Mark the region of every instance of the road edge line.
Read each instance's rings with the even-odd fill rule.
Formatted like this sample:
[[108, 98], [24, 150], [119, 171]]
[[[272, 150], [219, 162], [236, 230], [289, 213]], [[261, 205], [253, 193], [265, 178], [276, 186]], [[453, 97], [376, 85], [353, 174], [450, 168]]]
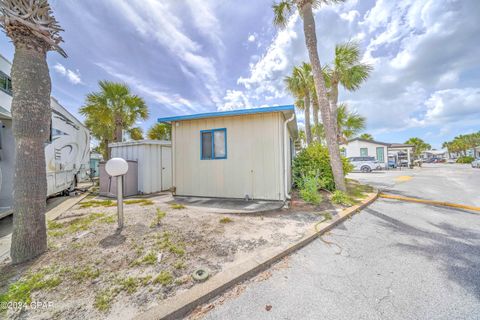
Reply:
[[470, 206], [468, 205], [458, 204], [447, 202], [432, 200], [408, 197], [394, 195], [382, 193], [380, 193], [379, 196], [380, 198], [391, 199], [395, 200], [411, 202], [427, 204], [441, 206], [450, 207], [460, 209], [469, 210], [473, 211], [480, 212], [480, 207]]
[[191, 312], [198, 306], [206, 303], [235, 285], [249, 279], [260, 272], [269, 268], [272, 264], [302, 248], [317, 238], [360, 211], [375, 201], [379, 195], [379, 190], [374, 188], [373, 192], [369, 194], [360, 204], [344, 209], [336, 216], [331, 220], [313, 224], [302, 239], [285, 247], [272, 251], [260, 253], [257, 257], [243, 261], [225, 270], [214, 276], [204, 283], [199, 284], [164, 301], [159, 305], [151, 308], [142, 313], [136, 315], [133, 319], [144, 320], [166, 320], [182, 318]]

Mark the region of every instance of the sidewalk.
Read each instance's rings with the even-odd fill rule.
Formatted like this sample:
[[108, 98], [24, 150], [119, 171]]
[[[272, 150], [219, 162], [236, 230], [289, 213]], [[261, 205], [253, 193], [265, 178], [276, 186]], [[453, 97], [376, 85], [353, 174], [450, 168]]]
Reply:
[[[81, 195], [67, 198], [61, 202], [61, 198], [53, 198], [53, 202], [46, 206], [48, 210], [46, 214], [46, 220], [54, 220], [64, 212], [69, 209], [89, 195], [89, 192], [86, 192]], [[11, 242], [11, 233], [9, 233], [0, 238], [0, 262], [8, 258], [9, 258]], [[8, 220], [8, 217], [4, 218]]]

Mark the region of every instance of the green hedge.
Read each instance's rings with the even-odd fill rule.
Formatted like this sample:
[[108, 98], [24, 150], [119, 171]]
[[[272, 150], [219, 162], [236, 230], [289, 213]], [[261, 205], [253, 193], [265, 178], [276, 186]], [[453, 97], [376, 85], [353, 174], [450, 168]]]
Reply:
[[[293, 179], [295, 186], [300, 189], [303, 189], [304, 182], [310, 177], [317, 179], [320, 188], [331, 191], [335, 191], [335, 185], [331, 168], [328, 150], [326, 147], [317, 143], [315, 143], [300, 151], [294, 160], [292, 169]], [[351, 172], [353, 168], [346, 158], [342, 158], [344, 174]]]
[[470, 156], [462, 156], [458, 158], [456, 162], [459, 163], [465, 164], [469, 164], [475, 160], [474, 157]]

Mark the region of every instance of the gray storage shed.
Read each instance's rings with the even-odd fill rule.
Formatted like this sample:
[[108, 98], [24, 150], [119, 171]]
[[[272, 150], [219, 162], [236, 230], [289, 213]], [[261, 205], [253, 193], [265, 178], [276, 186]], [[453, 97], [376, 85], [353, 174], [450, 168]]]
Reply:
[[138, 190], [140, 194], [149, 194], [169, 190], [172, 186], [172, 166], [171, 141], [149, 140], [139, 140], [137, 141], [130, 141], [118, 143], [112, 143], [108, 145], [111, 150], [111, 158], [118, 157], [128, 160], [138, 161]]

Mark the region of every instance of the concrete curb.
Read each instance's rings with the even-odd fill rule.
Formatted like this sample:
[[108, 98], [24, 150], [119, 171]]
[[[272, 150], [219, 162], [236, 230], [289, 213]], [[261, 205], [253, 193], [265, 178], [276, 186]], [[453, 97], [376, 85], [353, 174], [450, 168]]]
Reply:
[[305, 236], [297, 242], [276, 250], [267, 252], [263, 252], [254, 258], [241, 262], [226, 270], [214, 276], [204, 283], [197, 285], [190, 289], [168, 299], [158, 306], [152, 308], [134, 318], [138, 320], [166, 320], [182, 318], [192, 311], [198, 306], [207, 302], [225, 291], [236, 284], [246, 280], [269, 267], [274, 263], [286, 256], [305, 246], [323, 234], [369, 205], [377, 199], [379, 192], [375, 189], [361, 204], [350, 207], [341, 212], [331, 220], [313, 224]]
[[57, 206], [48, 211], [45, 215], [47, 221], [50, 220], [54, 220], [57, 218], [66, 211], [68, 210], [81, 201], [89, 195], [91, 193], [87, 190], [85, 193], [79, 196], [70, 198], [61, 203]]

